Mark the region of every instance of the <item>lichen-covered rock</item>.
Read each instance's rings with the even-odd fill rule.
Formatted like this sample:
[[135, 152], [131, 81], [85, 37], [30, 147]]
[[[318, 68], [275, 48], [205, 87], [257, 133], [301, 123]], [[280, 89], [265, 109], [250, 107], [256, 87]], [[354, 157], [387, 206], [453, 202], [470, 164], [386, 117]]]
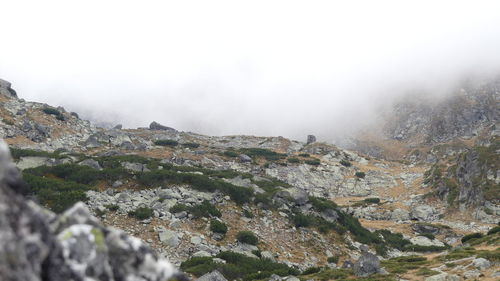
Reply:
[[354, 263], [353, 269], [356, 276], [365, 277], [374, 274], [380, 273], [381, 270], [380, 265], [380, 261], [377, 256], [374, 255], [366, 251], [364, 251], [362, 256], [360, 257], [358, 261]]
[[96, 218], [92, 216], [84, 204], [79, 203], [59, 216], [43, 208], [24, 198], [23, 184], [18, 172], [11, 160], [6, 144], [0, 140], [0, 281], [36, 281], [40, 280], [65, 281], [106, 280], [163, 281], [173, 277], [180, 279], [185, 279], [168, 261], [158, 258], [154, 252], [140, 240], [130, 236], [119, 230], [102, 226]]

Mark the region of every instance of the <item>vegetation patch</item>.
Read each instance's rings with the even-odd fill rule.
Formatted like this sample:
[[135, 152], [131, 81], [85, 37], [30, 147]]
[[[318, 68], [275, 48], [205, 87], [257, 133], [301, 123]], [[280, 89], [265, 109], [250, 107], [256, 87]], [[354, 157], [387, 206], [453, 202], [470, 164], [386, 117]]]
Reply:
[[169, 212], [174, 213], [178, 213], [184, 211], [185, 211], [191, 214], [195, 218], [208, 217], [206, 218], [213, 217], [221, 217], [221, 212], [212, 204], [208, 201], [206, 200], [201, 203], [202, 204], [191, 206], [190, 206], [183, 204], [179, 204], [179, 203], [170, 208]]
[[181, 269], [185, 272], [192, 274], [198, 277], [206, 273], [216, 270], [220, 272], [229, 280], [261, 280], [266, 279], [274, 274], [281, 276], [298, 275], [301, 273], [296, 269], [283, 264], [277, 263], [267, 259], [253, 258], [237, 253], [231, 252], [222, 252], [215, 257], [226, 261], [226, 263], [215, 263], [212, 257], [193, 257], [181, 264]]
[[86, 191], [91, 189], [89, 186], [70, 181], [66, 181], [59, 179], [50, 178], [41, 176], [37, 176], [29, 173], [24, 173], [23, 177], [30, 188], [33, 195], [39, 200], [41, 204], [47, 207], [56, 213], [60, 213], [71, 207], [76, 203], [80, 201], [87, 201]]
[[363, 172], [356, 172], [355, 175], [357, 178], [365, 178], [366, 174]]
[[129, 216], [134, 217], [140, 220], [144, 220], [152, 217], [153, 213], [153, 211], [151, 208], [145, 207], [140, 207], [142, 208], [138, 208], [133, 211], [130, 211], [128, 214]]
[[258, 241], [258, 238], [253, 232], [249, 231], [240, 231], [237, 235], [236, 237], [239, 242], [248, 244], [253, 245], [257, 245]]
[[389, 272], [395, 274], [402, 274], [406, 273], [411, 270], [415, 270], [420, 268], [425, 265], [429, 264], [429, 261], [425, 257], [419, 256], [404, 256], [402, 257], [392, 258], [387, 260], [381, 261], [381, 265]]
[[200, 144], [193, 142], [189, 142], [187, 143], [183, 143], [182, 146], [189, 148], [195, 149], [196, 148], [200, 147]]
[[13, 159], [19, 160], [22, 157], [30, 157], [28, 156], [43, 157], [59, 159], [65, 157], [56, 152], [50, 152], [35, 150], [28, 149], [10, 148], [11, 155]]
[[60, 111], [55, 108], [50, 107], [46, 107], [42, 109], [43, 112], [49, 115], [54, 115], [56, 118], [57, 119], [61, 121], [65, 121], [65, 117], [64, 116]]
[[255, 157], [259, 158], [263, 158], [267, 160], [268, 161], [275, 161], [280, 160], [286, 158], [287, 154], [278, 153], [268, 149], [258, 148], [243, 148], [239, 150], [240, 153], [245, 154], [253, 158]]
[[461, 240], [462, 244], [467, 242], [468, 241], [472, 239], [482, 238], [483, 236], [483, 234], [481, 233], [469, 233], [471, 234], [466, 234], [468, 235], [463, 236]]
[[352, 166], [351, 162], [348, 161], [343, 159], [343, 160], [340, 161], [340, 164], [346, 167], [348, 167]]
[[165, 146], [174, 147], [178, 145], [179, 143], [175, 140], [157, 140], [153, 143], [156, 145], [161, 146]]
[[215, 233], [227, 234], [228, 228], [226, 224], [218, 220], [212, 219], [210, 222], [210, 230]]

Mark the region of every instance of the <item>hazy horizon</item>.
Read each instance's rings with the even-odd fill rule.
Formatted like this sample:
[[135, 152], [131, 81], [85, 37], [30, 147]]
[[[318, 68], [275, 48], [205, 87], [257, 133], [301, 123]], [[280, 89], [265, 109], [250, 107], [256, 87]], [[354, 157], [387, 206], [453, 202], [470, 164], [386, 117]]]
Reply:
[[427, 93], [441, 94], [469, 76], [486, 77], [500, 74], [500, 19], [497, 15], [500, 3], [493, 1], [476, 1], [472, 3], [453, 1], [406, 3], [399, 1], [350, 1], [346, 3], [285, 1], [182, 1], [87, 1], [78, 3], [66, 1], [21, 1], [2, 2], [4, 14], [0, 19], [6, 40], [0, 47], [0, 78], [10, 81], [22, 99], [47, 103], [80, 113], [82, 118], [123, 124], [126, 128], [145, 127], [153, 120], [179, 130], [214, 135], [246, 135], [281, 136], [303, 140], [307, 134], [317, 135], [320, 140], [330, 140], [371, 121], [379, 106], [401, 96], [412, 89], [426, 89]]

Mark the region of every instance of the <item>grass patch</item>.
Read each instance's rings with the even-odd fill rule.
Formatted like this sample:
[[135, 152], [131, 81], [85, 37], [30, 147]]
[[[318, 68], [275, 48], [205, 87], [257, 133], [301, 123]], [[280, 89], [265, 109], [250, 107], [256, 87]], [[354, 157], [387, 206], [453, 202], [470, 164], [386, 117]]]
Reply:
[[35, 150], [28, 149], [10, 148], [11, 155], [13, 159], [18, 160], [22, 157], [30, 157], [28, 156], [43, 157], [59, 159], [65, 157], [56, 152], [50, 152]]
[[195, 149], [201, 146], [200, 145], [200, 144], [193, 142], [189, 142], [187, 143], [183, 143], [182, 146], [189, 148]]

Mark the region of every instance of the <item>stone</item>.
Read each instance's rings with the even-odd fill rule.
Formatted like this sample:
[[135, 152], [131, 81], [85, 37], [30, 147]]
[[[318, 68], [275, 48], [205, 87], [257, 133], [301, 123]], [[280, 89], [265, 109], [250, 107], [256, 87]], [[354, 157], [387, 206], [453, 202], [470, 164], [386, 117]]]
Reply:
[[157, 121], [153, 121], [149, 126], [149, 129], [152, 130], [162, 130], [176, 132], [178, 131], [173, 128], [162, 125], [161, 124], [156, 122]]
[[219, 271], [215, 270], [211, 272], [204, 275], [197, 279], [195, 280], [200, 281], [228, 281]]
[[192, 238], [191, 236], [190, 242], [195, 245], [197, 245], [201, 244], [202, 240], [201, 237], [197, 236], [193, 236]]
[[117, 188], [123, 185], [123, 182], [119, 180], [118, 180], [114, 182], [113, 182], [112, 186], [113, 188]]
[[123, 126], [121, 125], [123, 124], [118, 124], [114, 126], [113, 129], [120, 130], [121, 130]]
[[178, 236], [176, 232], [164, 229], [165, 228], [161, 228], [159, 231], [159, 240], [165, 245], [169, 247], [177, 247], [180, 243], [179, 237]]
[[428, 277], [423, 280], [428, 281], [458, 281], [462, 280], [462, 278], [456, 275], [454, 275], [446, 273], [442, 273], [440, 274]]
[[436, 214], [436, 210], [432, 207], [427, 205], [421, 205], [414, 207], [411, 212], [411, 219], [414, 219], [422, 221], [430, 221], [434, 218]]
[[480, 269], [483, 270], [489, 268], [491, 266], [491, 262], [484, 258], [476, 258], [478, 259], [474, 259], [472, 263], [475, 267]]
[[242, 163], [247, 163], [252, 162], [252, 158], [249, 156], [245, 154], [241, 154], [240, 153], [239, 158]]
[[300, 279], [294, 276], [289, 276], [287, 277], [283, 280], [290, 281], [300, 281]]
[[167, 280], [171, 278], [186, 280], [174, 266], [164, 259], [159, 258], [149, 247], [138, 239], [130, 236], [120, 230], [105, 227], [94, 217], [90, 213], [85, 204], [79, 202], [59, 216], [27, 199], [21, 193], [17, 192], [18, 186], [23, 185], [19, 176], [10, 172], [13, 165], [6, 145], [0, 140], [0, 280], [30, 281], [51, 280], [55, 281], [72, 280], [142, 280], [146, 281]]
[[87, 166], [93, 168], [97, 170], [102, 170], [102, 168], [99, 163], [98, 161], [91, 159], [86, 159], [78, 163], [78, 165], [85, 166]]
[[272, 260], [270, 261], [275, 261], [274, 254], [273, 256], [272, 252], [268, 251], [262, 251], [261, 253], [261, 257], [267, 259]]
[[380, 271], [380, 261], [377, 256], [374, 255], [368, 252], [364, 251], [361, 257], [355, 262], [353, 267], [354, 273], [356, 276], [361, 277], [365, 277], [370, 275], [379, 273]]
[[45, 157], [31, 156], [24, 156], [26, 157], [21, 157], [19, 161], [15, 165], [21, 170], [23, 170], [31, 168], [35, 168], [40, 166], [47, 165], [49, 158]]
[[197, 251], [199, 252], [195, 252], [193, 255], [193, 257], [211, 257], [211, 254], [205, 251]]
[[393, 210], [391, 214], [391, 220], [396, 221], [405, 221], [410, 219], [410, 215], [409, 212], [403, 209], [398, 208], [394, 210]]
[[470, 270], [463, 273], [463, 276], [467, 279], [473, 279], [478, 278], [482, 275], [480, 271], [476, 269], [474, 270]]
[[427, 234], [426, 233], [435, 235], [439, 233], [440, 232], [440, 228], [427, 224], [418, 223], [412, 225], [412, 228], [415, 232], [423, 234]]
[[306, 144], [310, 144], [316, 142], [316, 137], [313, 135], [308, 135], [307, 138]]
[[442, 242], [436, 239], [432, 240], [424, 236], [418, 236], [411, 238], [410, 241], [413, 244], [423, 246], [436, 246], [441, 247], [446, 246]]
[[150, 171], [147, 167], [147, 165], [145, 164], [139, 163], [123, 162], [122, 161], [121, 166], [128, 170], [139, 172], [146, 172]]

